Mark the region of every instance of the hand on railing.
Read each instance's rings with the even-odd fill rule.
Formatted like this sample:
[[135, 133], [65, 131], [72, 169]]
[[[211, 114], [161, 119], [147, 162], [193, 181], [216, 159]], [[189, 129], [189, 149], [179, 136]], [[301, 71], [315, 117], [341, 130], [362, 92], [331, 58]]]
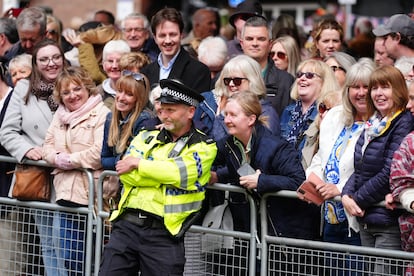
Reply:
[[25, 157], [32, 160], [41, 160], [42, 158], [42, 151], [41, 147], [35, 147], [26, 152]]

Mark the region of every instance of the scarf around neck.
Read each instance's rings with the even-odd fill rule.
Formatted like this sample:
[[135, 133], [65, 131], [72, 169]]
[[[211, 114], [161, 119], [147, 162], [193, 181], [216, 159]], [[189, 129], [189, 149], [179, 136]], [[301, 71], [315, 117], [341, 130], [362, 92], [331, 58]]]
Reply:
[[63, 124], [70, 124], [72, 121], [77, 119], [81, 117], [89, 112], [102, 101], [102, 96], [99, 94], [95, 95], [91, 95], [88, 99], [85, 104], [84, 104], [78, 109], [74, 111], [70, 112], [63, 104], [59, 105], [59, 107], [56, 112], [56, 114], [60, 120]]
[[44, 100], [46, 101], [51, 111], [56, 111], [59, 105], [60, 104], [56, 103], [53, 97], [53, 91], [55, 87], [55, 82], [45, 82], [44, 80], [40, 80], [39, 85], [38, 87], [33, 88], [33, 93], [36, 97], [37, 99]]

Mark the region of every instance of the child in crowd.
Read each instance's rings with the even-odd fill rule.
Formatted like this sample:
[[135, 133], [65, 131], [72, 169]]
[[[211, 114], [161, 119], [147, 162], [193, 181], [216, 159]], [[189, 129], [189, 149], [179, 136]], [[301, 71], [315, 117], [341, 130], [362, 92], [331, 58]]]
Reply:
[[119, 63], [121, 70], [128, 70], [133, 72], [136, 73], [140, 72], [141, 68], [142, 68], [147, 65], [151, 62], [148, 56], [145, 54], [141, 52], [129, 52], [131, 53], [126, 53], [121, 56]]

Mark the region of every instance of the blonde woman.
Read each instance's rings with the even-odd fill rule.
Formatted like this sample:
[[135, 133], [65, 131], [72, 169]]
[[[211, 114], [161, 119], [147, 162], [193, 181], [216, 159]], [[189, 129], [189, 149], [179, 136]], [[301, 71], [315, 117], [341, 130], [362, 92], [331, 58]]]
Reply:
[[269, 54], [273, 61], [275, 65], [278, 69], [286, 71], [295, 77], [296, 70], [301, 61], [300, 50], [295, 40], [291, 36], [282, 36], [277, 38], [273, 41], [271, 45], [271, 49]]

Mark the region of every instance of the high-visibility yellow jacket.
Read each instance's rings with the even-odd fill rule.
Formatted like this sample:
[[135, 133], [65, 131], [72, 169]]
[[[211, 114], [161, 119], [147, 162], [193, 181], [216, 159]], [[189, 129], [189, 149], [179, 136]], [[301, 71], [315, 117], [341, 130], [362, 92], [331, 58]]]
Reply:
[[[165, 226], [172, 235], [176, 235], [180, 230], [183, 223], [189, 215], [200, 210], [205, 194], [205, 187], [210, 177], [210, 170], [217, 153], [216, 143], [197, 130], [192, 128], [189, 132], [174, 143], [166, 130], [143, 130], [132, 141], [125, 155], [142, 158], [137, 169], [121, 175], [120, 179], [124, 186], [124, 190], [117, 210], [112, 213], [110, 220], [114, 220], [121, 215], [126, 208], [139, 209], [163, 218]], [[176, 144], [185, 142], [185, 145], [176, 157], [169, 157], [175, 148], [177, 152]]]

